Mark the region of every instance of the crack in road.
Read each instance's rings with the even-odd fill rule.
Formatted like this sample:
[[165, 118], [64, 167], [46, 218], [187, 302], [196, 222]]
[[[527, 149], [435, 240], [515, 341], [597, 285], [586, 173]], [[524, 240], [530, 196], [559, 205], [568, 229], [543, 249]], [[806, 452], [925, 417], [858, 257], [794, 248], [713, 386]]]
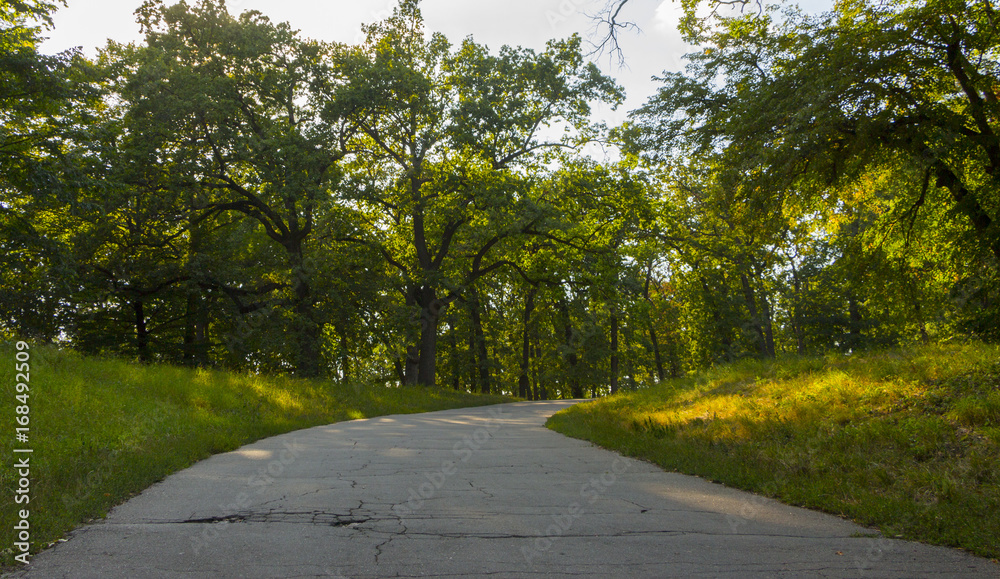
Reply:
[[[158, 524], [277, 523], [286, 524], [301, 524], [356, 528], [370, 534], [389, 535], [388, 539], [376, 545], [378, 551], [396, 536], [416, 536], [450, 538], [489, 539], [536, 539], [544, 535], [525, 533], [471, 532], [467, 531], [455, 532], [411, 531], [406, 527], [405, 519], [391, 514], [382, 516], [371, 513], [362, 503], [356, 508], [349, 509], [347, 514], [330, 513], [323, 511], [270, 511], [266, 513], [241, 513], [222, 516], [195, 518], [178, 521], [159, 522]], [[661, 529], [646, 530], [627, 530], [614, 532], [576, 533], [564, 533], [559, 536], [565, 538], [627, 537], [636, 536], [732, 536], [734, 533]], [[742, 537], [790, 538], [806, 540], [818, 540], [830, 538], [822, 535], [767, 533], [740, 533]], [[395, 531], [362, 527], [368, 523], [393, 521], [400, 525], [401, 530]], [[442, 517], [441, 516], [405, 517], [412, 520], [433, 521], [478, 519], [482, 517]], [[356, 511], [365, 511], [364, 516]], [[851, 538], [862, 540], [866, 537]]]
[[343, 527], [365, 523], [373, 519], [373, 517], [361, 517], [350, 514], [345, 515], [320, 511], [270, 511], [266, 513], [239, 513], [227, 515], [186, 519], [177, 521], [160, 521], [153, 524], [208, 524], [231, 523], [274, 523], [322, 525], [337, 527]]

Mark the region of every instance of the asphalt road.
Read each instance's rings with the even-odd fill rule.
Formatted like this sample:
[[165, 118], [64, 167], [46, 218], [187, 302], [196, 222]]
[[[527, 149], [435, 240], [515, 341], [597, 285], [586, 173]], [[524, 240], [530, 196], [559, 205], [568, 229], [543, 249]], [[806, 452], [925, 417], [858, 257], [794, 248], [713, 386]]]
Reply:
[[270, 438], [208, 459], [170, 477], [112, 511], [105, 520], [79, 528], [68, 540], [36, 556], [29, 567], [14, 576], [32, 578], [423, 577], [1000, 577], [1000, 566], [956, 550], [887, 539], [847, 521], [678, 474], [552, 432], [543, 427], [546, 417], [575, 401], [521, 403], [344, 422]]

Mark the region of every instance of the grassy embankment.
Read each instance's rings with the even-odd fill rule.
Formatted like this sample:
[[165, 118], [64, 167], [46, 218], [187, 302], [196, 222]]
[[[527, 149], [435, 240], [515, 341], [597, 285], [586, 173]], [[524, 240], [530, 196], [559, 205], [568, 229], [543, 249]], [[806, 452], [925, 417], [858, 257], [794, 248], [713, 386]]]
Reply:
[[655, 388], [622, 394], [560, 411], [547, 424], [556, 431], [654, 462], [667, 470], [683, 472], [778, 498], [786, 503], [824, 510], [879, 528], [885, 535], [962, 548], [983, 556], [1000, 559], [1000, 349], [994, 346], [970, 345], [962, 346], [932, 346], [862, 355], [779, 359], [775, 361], [746, 361], [663, 383]]
[[[4, 398], [0, 448], [5, 466], [0, 471], [0, 488], [4, 494], [0, 516], [0, 571], [14, 564], [14, 531], [19, 509], [30, 509], [32, 553], [42, 549], [82, 522], [105, 515], [107, 511], [167, 475], [216, 453], [230, 450], [260, 438], [327, 423], [397, 413], [412, 413], [512, 401], [506, 397], [463, 394], [443, 389], [340, 386], [327, 381], [260, 376], [155, 365], [139, 365], [123, 361], [89, 358], [47, 347], [30, 347], [30, 429], [27, 445], [15, 441], [16, 376], [14, 344], [0, 342], [0, 383]], [[13, 498], [20, 478], [13, 467], [14, 448], [30, 448], [30, 504], [16, 505]]]

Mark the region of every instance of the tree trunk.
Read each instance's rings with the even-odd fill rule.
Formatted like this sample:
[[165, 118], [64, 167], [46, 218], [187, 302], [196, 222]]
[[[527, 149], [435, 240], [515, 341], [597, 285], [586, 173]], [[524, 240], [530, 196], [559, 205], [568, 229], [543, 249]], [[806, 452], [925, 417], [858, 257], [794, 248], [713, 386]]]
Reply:
[[411, 345], [407, 347], [404, 363], [404, 384], [410, 386], [418, 384], [418, 380], [419, 358], [420, 354], [418, 345]]
[[681, 372], [679, 356], [676, 345], [672, 339], [669, 343], [671, 344], [670, 369], [670, 377], [677, 378], [681, 377]]
[[393, 366], [394, 372], [401, 385], [406, 385], [406, 374], [404, 368], [403, 362], [398, 358], [393, 359]]
[[651, 344], [653, 350], [655, 367], [655, 373], [654, 378], [659, 382], [663, 381], [666, 377], [664, 364], [661, 349], [653, 320], [651, 317], [648, 321], [648, 328], [650, 336]]
[[918, 327], [921, 343], [925, 344], [929, 343], [929, 336], [927, 332], [925, 319], [923, 314], [921, 301], [916, 283], [911, 275], [907, 281], [907, 285], [910, 296], [910, 300], [913, 305], [914, 319]]
[[[979, 199], [964, 185], [961, 178], [942, 161], [938, 160], [933, 165], [937, 185], [948, 189], [955, 203], [954, 208], [966, 214], [980, 238], [985, 242], [992, 252], [996, 263], [1000, 264], [1000, 241], [990, 232], [993, 228], [993, 220], [980, 203]], [[931, 150], [927, 147], [921, 146], [921, 153]], [[997, 171], [1000, 168], [994, 167]]]
[[317, 377], [320, 373], [320, 352], [319, 341], [320, 333], [318, 325], [315, 321], [308, 282], [304, 277], [297, 280], [295, 286], [296, 303], [294, 310], [296, 317], [298, 340], [298, 348], [296, 364], [296, 374], [301, 377]]
[[199, 365], [198, 359], [197, 320], [198, 313], [197, 294], [193, 289], [188, 292], [186, 303], [185, 320], [185, 329], [183, 339], [182, 354], [183, 364], [190, 366], [195, 366]]
[[[418, 383], [419, 358], [420, 354], [419, 346], [420, 337], [419, 335], [415, 338], [417, 343], [411, 343], [407, 346], [402, 364], [403, 366], [403, 384], [407, 386], [412, 386]], [[417, 311], [418, 303], [417, 296], [418, 290], [412, 287], [407, 289], [406, 296], [406, 306], [414, 311], [414, 318], [410, 320], [413, 325], [419, 327], [420, 325], [420, 315]]]
[[419, 319], [420, 333], [417, 355], [417, 362], [416, 383], [425, 386], [436, 386], [436, 353], [438, 328], [441, 315], [445, 307], [445, 302], [437, 298], [436, 291], [432, 286], [422, 286], [414, 289], [414, 296], [416, 304], [420, 307], [420, 315]]
[[652, 280], [653, 264], [651, 261], [648, 269], [643, 291], [643, 297], [647, 303], [651, 314], [647, 316], [648, 328], [651, 345], [653, 351], [655, 366], [655, 373], [654, 377], [658, 382], [665, 380], [665, 374], [662, 355], [653, 317], [652, 312], [654, 305], [651, 298], [650, 287]]
[[801, 307], [801, 284], [798, 271], [793, 259], [791, 260], [794, 297], [792, 308], [792, 319], [793, 333], [796, 339], [797, 354], [802, 355], [806, 354], [805, 334], [802, 320]]
[[767, 357], [768, 353], [767, 342], [764, 328], [763, 326], [754, 291], [746, 274], [741, 271], [740, 274], [741, 285], [744, 293], [744, 298], [750, 315], [751, 325], [754, 331], [756, 346], [759, 352], [762, 357]]
[[610, 376], [610, 391], [612, 395], [618, 391], [619, 357], [618, 353], [619, 331], [619, 321], [617, 311], [611, 314], [610, 323], [611, 345]]
[[850, 346], [852, 349], [858, 347], [863, 337], [862, 331], [862, 316], [859, 304], [853, 292], [849, 292], [848, 297], [849, 329]]
[[[733, 361], [733, 341], [729, 331], [724, 325], [720, 306], [710, 287], [707, 279], [703, 276], [699, 275], [700, 282], [706, 299], [707, 305], [712, 313], [712, 320], [715, 328], [716, 334], [724, 351], [724, 360], [729, 361]], [[727, 282], [724, 278], [721, 285], [722, 290], [721, 301], [727, 301], [729, 288]]]
[[539, 383], [537, 365], [537, 360], [540, 355], [539, 339], [536, 326], [535, 331], [535, 337], [534, 344], [531, 349], [531, 359], [535, 362], [532, 366], [532, 383], [531, 400], [540, 400]]
[[767, 351], [767, 356], [771, 358], [776, 358], [776, 352], [774, 339], [772, 310], [767, 295], [762, 295], [761, 300], [763, 308], [763, 319], [765, 334], [765, 343]]
[[478, 379], [481, 393], [486, 394], [491, 394], [491, 378], [489, 370], [489, 362], [484, 329], [482, 323], [480, 298], [478, 290], [474, 286], [470, 291], [470, 309], [473, 332], [475, 361], [478, 372]]
[[293, 284], [293, 291], [295, 298], [293, 309], [295, 315], [293, 331], [296, 335], [295, 374], [301, 377], [317, 377], [320, 373], [320, 329], [315, 319], [314, 309], [308, 272], [305, 270], [302, 240], [288, 241], [284, 246], [289, 254], [289, 259], [292, 270]]
[[429, 319], [426, 327], [422, 328], [418, 367], [417, 381], [420, 385], [433, 387], [436, 386], [436, 357], [437, 335], [437, 318]]
[[195, 361], [198, 366], [208, 366], [210, 363], [209, 355], [210, 339], [210, 322], [209, 305], [206, 301], [211, 302], [211, 297], [199, 296], [195, 328], [195, 342], [196, 346]]
[[520, 368], [519, 385], [519, 396], [529, 400], [531, 396], [529, 376], [530, 352], [530, 327], [531, 315], [535, 306], [535, 296], [537, 292], [537, 286], [532, 286], [525, 299], [525, 303], [522, 318], [522, 354]]
[[922, 309], [919, 300], [915, 299], [914, 304], [915, 312], [918, 323], [921, 343], [928, 344], [930, 340], [927, 330], [926, 323], [923, 318]]
[[137, 357], [140, 362], [146, 362], [150, 361], [149, 345], [149, 337], [144, 310], [144, 303], [142, 297], [136, 297], [132, 302], [132, 306], [134, 314], [135, 333], [136, 337]]
[[342, 375], [341, 378], [343, 384], [347, 384], [351, 378], [350, 356], [348, 348], [348, 343], [346, 333], [342, 331], [340, 338], [340, 346], [341, 368]]
[[542, 384], [539, 389], [540, 391], [538, 397], [535, 399], [542, 400], [547, 400], [549, 399], [548, 395], [548, 391], [547, 387], [543, 384]]
[[476, 338], [475, 331], [472, 326], [471, 321], [473, 306], [471, 297], [469, 303], [470, 322], [469, 329], [467, 353], [465, 359], [469, 375], [470, 392], [477, 392], [479, 389], [479, 383], [478, 368], [476, 362]]
[[[577, 372], [578, 355], [573, 344], [575, 331], [574, 331], [568, 305], [564, 298], [560, 297], [557, 302], [557, 308], [563, 321], [564, 329], [564, 340], [566, 355], [566, 360], [569, 364], [568, 381], [571, 391], [571, 396], [575, 399], [579, 399], [584, 397], [582, 387]], [[547, 399], [547, 394], [543, 388], [543, 399]]]
[[[183, 348], [183, 360], [186, 365], [195, 366], [207, 366], [209, 362], [208, 328], [209, 324], [209, 311], [204, 290], [196, 284], [189, 282], [186, 307], [184, 343]], [[205, 224], [190, 217], [188, 221], [189, 239], [188, 249], [189, 253], [189, 266], [201, 252], [204, 245], [205, 233]], [[189, 202], [193, 207], [194, 203], [193, 198]]]
[[454, 314], [449, 316], [448, 327], [449, 325], [449, 343], [451, 350], [450, 360], [451, 362], [451, 377], [453, 390], [460, 391], [460, 377], [461, 369], [458, 344], [458, 333], [455, 322]]

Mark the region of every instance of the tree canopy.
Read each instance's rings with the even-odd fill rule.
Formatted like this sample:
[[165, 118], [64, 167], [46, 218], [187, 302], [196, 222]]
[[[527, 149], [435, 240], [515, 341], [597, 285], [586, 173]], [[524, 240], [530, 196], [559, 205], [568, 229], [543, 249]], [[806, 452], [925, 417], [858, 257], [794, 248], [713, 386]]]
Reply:
[[[145, 39], [134, 44], [109, 43], [93, 61], [77, 52], [41, 55], [38, 45], [56, 4], [35, 0], [0, 2], [0, 297], [0, 333], [62, 343], [88, 353], [391, 385], [433, 385], [538, 398], [608, 394], [737, 358], [859, 349], [928, 340], [1000, 339], [1000, 101], [1000, 17], [989, 0], [844, 0], [822, 15], [761, 3], [733, 12], [722, 3], [685, 2], [684, 36], [693, 44], [686, 73], [663, 73], [658, 91], [621, 126], [609, 129], [594, 117], [595, 105], [623, 103], [624, 89], [589, 60], [581, 36], [552, 40], [541, 50], [505, 46], [493, 51], [469, 37], [457, 43], [425, 29], [418, 0], [405, 0], [387, 18], [365, 27], [363, 41], [351, 45], [311, 39], [257, 11], [231, 14], [223, 0], [145, 1], [136, 14]], [[613, 34], [627, 26], [627, 1], [608, 3], [603, 19]], [[616, 146], [617, 155], [597, 161], [584, 151], [597, 140]]]

